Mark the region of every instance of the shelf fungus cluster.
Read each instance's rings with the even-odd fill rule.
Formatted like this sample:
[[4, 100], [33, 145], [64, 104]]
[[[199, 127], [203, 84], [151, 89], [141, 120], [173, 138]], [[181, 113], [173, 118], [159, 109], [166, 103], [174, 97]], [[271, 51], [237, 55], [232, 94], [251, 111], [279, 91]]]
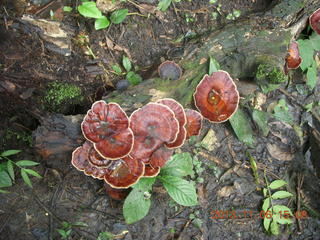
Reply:
[[197, 112], [193, 110], [186, 110], [174, 99], [166, 98], [153, 103], [149, 103], [133, 112], [129, 118], [119, 105], [115, 103], [107, 103], [103, 101], [99, 101], [95, 102], [87, 113], [81, 125], [82, 132], [86, 140], [83, 145], [75, 149], [72, 155], [72, 163], [75, 168], [87, 175], [105, 181], [108, 185], [106, 189], [111, 195], [120, 196], [121, 192], [112, 191], [112, 189], [126, 189], [133, 185], [142, 177], [152, 177], [158, 175], [160, 170], [171, 157], [175, 148], [181, 147], [188, 137], [200, 134], [202, 124], [202, 116]]

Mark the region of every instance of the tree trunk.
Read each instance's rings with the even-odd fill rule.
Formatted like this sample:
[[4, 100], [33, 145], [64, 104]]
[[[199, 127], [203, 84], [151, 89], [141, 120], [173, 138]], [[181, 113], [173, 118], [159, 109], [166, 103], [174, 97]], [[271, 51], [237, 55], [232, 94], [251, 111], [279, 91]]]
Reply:
[[[221, 69], [229, 72], [232, 77], [241, 79], [254, 78], [257, 68], [261, 64], [266, 64], [276, 68], [279, 72], [283, 73], [284, 69], [285, 60], [289, 43], [299, 34], [306, 25], [308, 18], [320, 5], [319, 0], [283, 0], [272, 7], [269, 11], [249, 16], [226, 25], [223, 29], [216, 30], [201, 39], [201, 44], [187, 46], [182, 59], [179, 63], [183, 70], [183, 74], [181, 79], [176, 81], [166, 81], [155, 78], [147, 80], [137, 86], [130, 88], [124, 92], [119, 92], [115, 91], [104, 98], [108, 102], [117, 102], [129, 113], [133, 110], [149, 102], [165, 97], [170, 97], [175, 99], [185, 106], [191, 105], [192, 99], [192, 95], [198, 83], [208, 71], [208, 62], [210, 56], [219, 62]], [[42, 126], [37, 129], [34, 133], [36, 141], [36, 147], [41, 154], [47, 158], [69, 160], [70, 156], [70, 152], [74, 149], [76, 145], [80, 145], [82, 139], [79, 129], [80, 122], [82, 117], [80, 116], [73, 118], [61, 116], [54, 116], [48, 119], [42, 118]]]

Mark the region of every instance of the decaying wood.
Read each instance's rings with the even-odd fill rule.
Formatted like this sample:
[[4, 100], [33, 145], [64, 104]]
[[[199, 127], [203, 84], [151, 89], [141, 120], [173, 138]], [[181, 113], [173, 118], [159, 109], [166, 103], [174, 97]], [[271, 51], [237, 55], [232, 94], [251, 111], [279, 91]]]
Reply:
[[[116, 91], [106, 97], [105, 100], [118, 102], [126, 110], [128, 114], [135, 109], [150, 101], [154, 101], [160, 98], [167, 97], [173, 97], [185, 106], [192, 104], [192, 96], [196, 86], [203, 76], [208, 70], [208, 62], [210, 56], [214, 57], [219, 63], [222, 69], [228, 71], [233, 78], [246, 79], [253, 78], [259, 64], [269, 64], [276, 67], [281, 71], [283, 70], [288, 45], [302, 30], [306, 25], [309, 15], [320, 6], [319, 0], [282, 0], [267, 12], [249, 16], [226, 25], [224, 28], [215, 30], [207, 36], [203, 36], [200, 43], [186, 47], [183, 57], [179, 63], [184, 71], [182, 78], [177, 81], [165, 81], [157, 79], [150, 79], [135, 87], [130, 88], [124, 92], [120, 93]], [[83, 142], [80, 132], [80, 126], [81, 116], [67, 117], [60, 115], [54, 115], [47, 119], [42, 118], [42, 126], [37, 129], [34, 134], [36, 141], [36, 147], [41, 155], [53, 160], [52, 163], [57, 162], [62, 160], [69, 161], [71, 156], [71, 151]]]

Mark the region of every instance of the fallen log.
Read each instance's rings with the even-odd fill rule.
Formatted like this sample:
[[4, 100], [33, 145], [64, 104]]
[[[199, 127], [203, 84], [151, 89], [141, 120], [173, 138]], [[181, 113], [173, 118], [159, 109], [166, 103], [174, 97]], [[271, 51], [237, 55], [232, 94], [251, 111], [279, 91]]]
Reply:
[[[170, 97], [175, 99], [185, 106], [191, 105], [195, 88], [203, 76], [208, 70], [208, 61], [211, 56], [220, 63], [221, 69], [228, 71], [234, 79], [254, 79], [258, 66], [263, 64], [277, 70], [280, 74], [284, 74], [284, 65], [289, 43], [299, 35], [306, 25], [310, 14], [320, 6], [319, 0], [282, 0], [265, 13], [257, 13], [228, 24], [224, 27], [202, 37], [200, 43], [186, 47], [182, 58], [179, 64], [183, 70], [183, 74], [180, 80], [172, 81], [155, 78], [147, 80], [142, 83], [123, 92], [114, 91], [104, 98], [107, 102], [118, 102], [128, 113], [150, 101], [155, 101], [164, 97]], [[80, 133], [80, 123], [83, 116], [78, 115], [71, 117], [60, 115], [52, 115], [50, 118], [41, 118], [41, 126], [34, 132], [35, 146], [38, 152], [50, 162], [54, 164], [60, 161], [70, 161], [72, 150], [84, 141]]]

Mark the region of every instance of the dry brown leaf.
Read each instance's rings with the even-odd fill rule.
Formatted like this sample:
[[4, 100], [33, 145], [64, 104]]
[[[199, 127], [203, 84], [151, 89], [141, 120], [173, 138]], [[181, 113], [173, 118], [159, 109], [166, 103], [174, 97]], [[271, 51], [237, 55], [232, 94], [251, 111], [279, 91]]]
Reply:
[[269, 144], [271, 143], [267, 144], [267, 148], [271, 156], [276, 159], [284, 161], [289, 161], [293, 159], [294, 155], [292, 153], [288, 152], [285, 150], [281, 148], [276, 144]]

